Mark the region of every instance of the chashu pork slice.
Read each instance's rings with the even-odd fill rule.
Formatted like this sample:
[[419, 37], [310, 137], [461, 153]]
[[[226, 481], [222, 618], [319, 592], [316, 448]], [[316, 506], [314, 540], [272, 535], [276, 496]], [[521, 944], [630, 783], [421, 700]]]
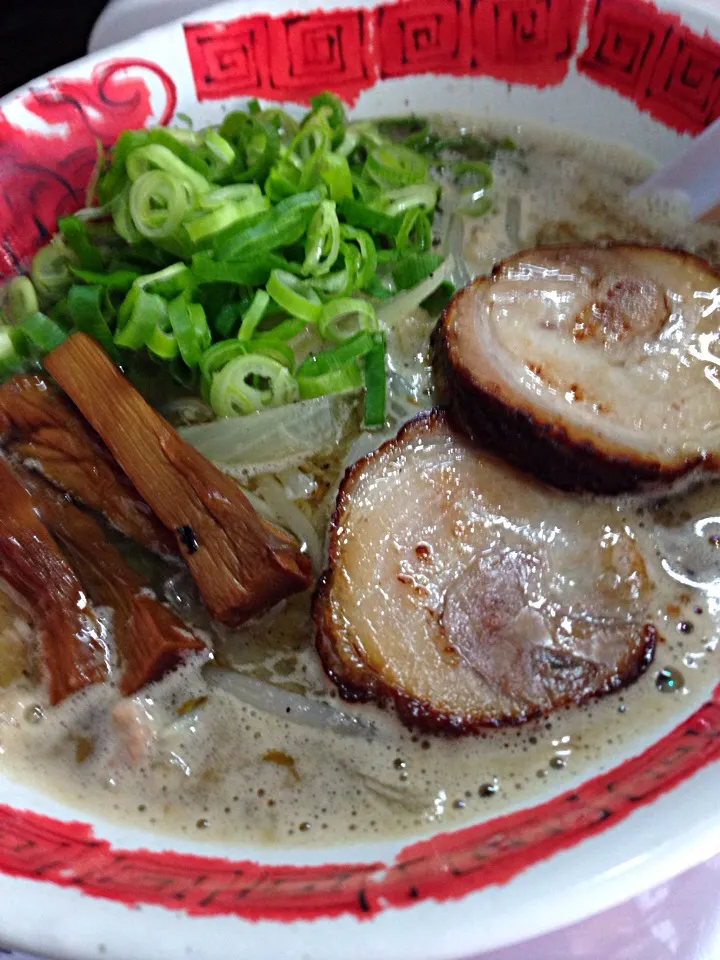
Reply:
[[515, 464], [564, 489], [614, 493], [666, 484], [696, 469], [717, 470], [720, 465], [720, 276], [700, 259], [687, 253], [630, 245], [601, 246], [581, 245], [528, 249], [498, 264], [491, 277], [477, 279], [453, 298], [433, 336], [434, 371], [440, 401], [449, 408], [455, 421], [482, 445], [495, 450]]
[[480, 726], [522, 722], [566, 705], [609, 692], [635, 680], [653, 658], [656, 632], [645, 616], [654, 590], [639, 546], [613, 502], [571, 496], [536, 482], [491, 455], [478, 452], [468, 440], [450, 427], [444, 412], [423, 413], [377, 451], [354, 466], [342, 485], [331, 530], [330, 564], [314, 600], [318, 650], [326, 670], [346, 700], [394, 701], [403, 720], [430, 728], [468, 732]]

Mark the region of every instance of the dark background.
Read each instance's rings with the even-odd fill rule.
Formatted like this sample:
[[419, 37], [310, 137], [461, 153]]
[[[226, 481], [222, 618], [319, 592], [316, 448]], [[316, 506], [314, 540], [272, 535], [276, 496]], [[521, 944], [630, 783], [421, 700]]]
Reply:
[[84, 55], [92, 26], [105, 5], [106, 0], [0, 0], [0, 96], [38, 75]]

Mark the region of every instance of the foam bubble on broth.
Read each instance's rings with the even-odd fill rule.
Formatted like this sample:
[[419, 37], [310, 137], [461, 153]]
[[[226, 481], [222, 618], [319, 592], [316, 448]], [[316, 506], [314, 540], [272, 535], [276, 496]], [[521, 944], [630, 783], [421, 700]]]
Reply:
[[[241, 703], [225, 692], [209, 688], [198, 659], [124, 702], [111, 685], [90, 688], [56, 708], [44, 707], [42, 694], [30, 679], [0, 675], [0, 770], [100, 816], [131, 821], [159, 831], [212, 839], [288, 845], [337, 843], [389, 835], [417, 835], [496, 813], [564, 789], [659, 737], [700, 704], [715, 683], [720, 599], [720, 484], [708, 484], [674, 499], [650, 503], [631, 498], [617, 502], [617, 510], [640, 544], [654, 587], [651, 615], [661, 637], [653, 665], [635, 685], [582, 708], [571, 708], [521, 727], [456, 739], [439, 738], [405, 729], [390, 711], [342, 703], [323, 673], [314, 650], [308, 596], [293, 598], [265, 618], [236, 632], [224, 631], [217, 641], [217, 660], [246, 674], [330, 704], [371, 724], [372, 735], [351, 737], [296, 724]], [[495, 163], [494, 211], [487, 217], [464, 222], [460, 245], [469, 274], [480, 273], [517, 249], [545, 242], [609, 238], [683, 247], [720, 261], [719, 228], [688, 224], [682, 207], [665, 198], [627, 201], [626, 190], [648, 174], [653, 164], [626, 149], [534, 127], [482, 124], [478, 132], [513, 135], [524, 153], [499, 155]], [[399, 337], [399, 373], [418, 385], [417, 402], [427, 404], [427, 352], [418, 349], [417, 330], [430, 327], [420, 314]], [[2, 600], [0, 646], [18, 628], [17, 610]], [[320, 528], [327, 521], [328, 500], [315, 518]], [[664, 670], [675, 679], [669, 684], [657, 676]], [[445, 119], [438, 126], [457, 132]]]

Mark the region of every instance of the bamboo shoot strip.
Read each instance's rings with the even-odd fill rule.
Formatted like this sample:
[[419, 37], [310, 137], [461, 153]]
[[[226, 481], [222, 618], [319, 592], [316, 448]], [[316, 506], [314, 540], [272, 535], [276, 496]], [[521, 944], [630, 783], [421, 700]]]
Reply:
[[105, 681], [108, 675], [107, 652], [101, 629], [88, 599], [75, 573], [35, 511], [33, 501], [4, 458], [0, 458], [0, 496], [3, 506], [0, 516], [0, 577], [27, 604], [40, 635], [42, 660], [49, 679], [49, 699], [53, 705], [91, 684]]
[[68, 556], [93, 602], [113, 609], [114, 639], [120, 662], [119, 691], [125, 696], [131, 695], [147, 684], [157, 680], [184, 660], [186, 656], [206, 649], [206, 645], [186, 627], [173, 611], [166, 607], [154, 596], [146, 579], [131, 569], [107, 538], [95, 518], [78, 508], [41, 478], [24, 471], [18, 474], [45, 524]]
[[17, 377], [0, 387], [0, 436], [9, 451], [39, 471], [56, 486], [86, 506], [103, 514], [112, 525], [135, 541], [162, 554], [177, 553], [174, 538], [157, 519], [120, 470], [106, 449], [68, 401], [50, 384], [35, 376]]
[[229, 625], [239, 624], [291, 594], [303, 590], [311, 584], [310, 561], [293, 538], [261, 520], [235, 482], [189, 446], [165, 420], [151, 408], [114, 365], [102, 348], [86, 335], [77, 332], [45, 357], [45, 366], [104, 441], [117, 462], [164, 525], [175, 534], [181, 554], [186, 561], [211, 615]]

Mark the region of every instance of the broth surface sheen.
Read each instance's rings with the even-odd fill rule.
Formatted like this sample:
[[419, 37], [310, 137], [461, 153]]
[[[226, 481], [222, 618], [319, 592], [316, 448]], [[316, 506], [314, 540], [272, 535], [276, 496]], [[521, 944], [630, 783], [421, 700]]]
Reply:
[[[55, 708], [43, 707], [41, 692], [23, 670], [28, 627], [0, 594], [0, 770], [83, 810], [165, 833], [192, 835], [200, 839], [286, 846], [335, 844], [393, 836], [411, 837], [453, 827], [555, 794], [650, 744], [700, 705], [716, 682], [720, 615], [720, 482], [656, 501], [636, 497], [614, 501], [618, 524], [630, 531], [642, 549], [653, 586], [648, 617], [660, 635], [654, 663], [633, 686], [582, 707], [559, 711], [544, 720], [455, 739], [409, 731], [389, 710], [343, 704], [322, 670], [315, 651], [309, 594], [290, 599], [257, 622], [214, 636], [215, 662], [359, 718], [356, 728], [323, 729], [290, 721], [247, 704], [207, 683], [201, 658], [124, 701], [112, 685], [93, 687]], [[720, 264], [720, 228], [687, 224], [683, 211], [656, 199], [629, 201], [625, 193], [653, 169], [649, 161], [618, 147], [532, 127], [499, 122], [472, 132], [513, 136], [521, 151], [499, 154], [494, 163], [493, 211], [485, 217], [459, 219], [445, 243], [461, 262], [459, 279], [465, 282], [520, 249], [546, 243], [612, 239], [684, 248]], [[400, 323], [392, 335], [392, 357], [413, 398], [406, 416], [432, 405], [427, 342], [433, 319], [420, 313]], [[306, 463], [301, 476], [308, 479], [305, 509], [320, 533], [325, 527], [343, 467], [385, 439], [355, 433], [327, 461]], [[165, 596], [181, 610], [188, 606], [186, 581], [174, 575], [166, 584]], [[445, 133], [467, 128], [465, 119], [435, 122]], [[251, 492], [257, 481], [243, 478]]]

